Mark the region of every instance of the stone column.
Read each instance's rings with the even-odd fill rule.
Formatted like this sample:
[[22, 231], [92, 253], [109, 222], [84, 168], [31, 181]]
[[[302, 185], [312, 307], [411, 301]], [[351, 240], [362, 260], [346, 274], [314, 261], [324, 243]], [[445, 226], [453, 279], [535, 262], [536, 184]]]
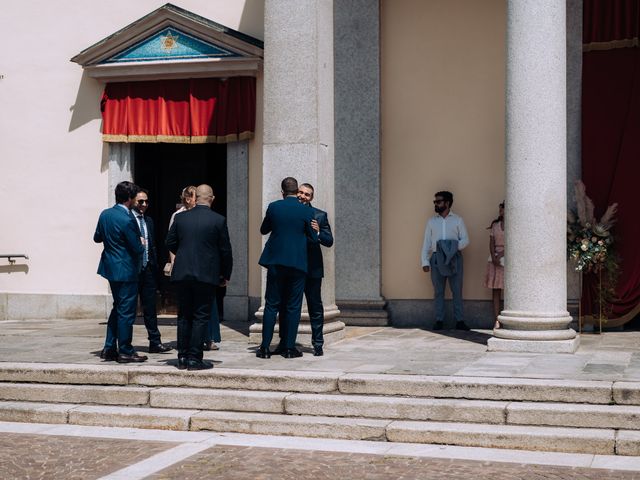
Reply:
[[[333, 41], [333, 0], [266, 0], [265, 6], [264, 110], [263, 161], [263, 213], [270, 203], [281, 198], [280, 185], [282, 178], [291, 176], [315, 186], [314, 205], [328, 212], [330, 220], [334, 218], [334, 120]], [[334, 251], [323, 247], [325, 274], [322, 293], [325, 310], [325, 343], [344, 337], [344, 323], [337, 321], [339, 312], [335, 304], [335, 272]], [[298, 340], [302, 344], [310, 344], [310, 327], [307, 314], [303, 314]], [[249, 341], [260, 342], [262, 323], [251, 325]], [[263, 307], [255, 315], [261, 321]], [[263, 271], [263, 294], [266, 279]]]
[[506, 148], [506, 203], [505, 308], [499, 317], [502, 328], [496, 330], [488, 343], [489, 351], [554, 352], [573, 353], [577, 348], [580, 339], [568, 325], [572, 320], [567, 311], [566, 240], [566, 47], [565, 0], [508, 0], [507, 9]]
[[108, 148], [108, 174], [109, 178], [108, 201], [108, 205], [113, 205], [115, 201], [114, 191], [117, 184], [123, 181], [133, 181], [134, 155], [133, 153], [134, 145], [130, 143], [107, 143], [104, 147]]

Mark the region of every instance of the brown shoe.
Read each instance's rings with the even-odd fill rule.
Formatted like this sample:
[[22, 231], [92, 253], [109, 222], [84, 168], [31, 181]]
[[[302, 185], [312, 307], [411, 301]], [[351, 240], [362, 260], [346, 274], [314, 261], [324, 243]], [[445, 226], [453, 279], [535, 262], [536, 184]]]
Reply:
[[119, 363], [140, 363], [146, 361], [149, 357], [142, 355], [137, 354], [139, 353], [135, 353], [131, 355], [122, 354], [118, 354], [116, 361]]

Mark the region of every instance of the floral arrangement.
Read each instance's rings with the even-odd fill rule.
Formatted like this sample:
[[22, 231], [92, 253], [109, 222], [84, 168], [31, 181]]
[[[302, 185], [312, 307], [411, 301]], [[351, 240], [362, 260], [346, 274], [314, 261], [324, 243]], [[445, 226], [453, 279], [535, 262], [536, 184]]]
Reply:
[[592, 272], [597, 273], [606, 273], [609, 280], [614, 280], [617, 276], [618, 267], [613, 248], [614, 239], [610, 231], [615, 222], [615, 214], [617, 210], [617, 203], [610, 205], [600, 220], [596, 219], [594, 213], [594, 205], [592, 201], [586, 194], [586, 187], [579, 179], [575, 184], [576, 212], [569, 211], [567, 216], [568, 222], [568, 230], [567, 237], [569, 258], [575, 261], [575, 270], [586, 273]]

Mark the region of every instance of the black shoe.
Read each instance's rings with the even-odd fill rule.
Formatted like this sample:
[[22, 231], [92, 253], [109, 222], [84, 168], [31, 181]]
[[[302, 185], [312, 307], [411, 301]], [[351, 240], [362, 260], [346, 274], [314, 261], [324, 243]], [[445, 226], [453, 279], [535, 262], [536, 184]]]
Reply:
[[271, 357], [271, 352], [267, 349], [263, 348], [265, 347], [260, 346], [257, 350], [256, 353], [256, 357], [260, 358], [267, 359]]
[[148, 357], [134, 352], [132, 355], [120, 354], [119, 353], [117, 357], [116, 360], [118, 363], [140, 363], [145, 361], [149, 358]]
[[470, 331], [468, 330], [470, 330], [468, 326], [463, 322], [462, 321], [458, 321], [456, 324], [456, 330]]
[[201, 360], [188, 360], [187, 365], [187, 370], [191, 371], [196, 370], [202, 370], [211, 369], [213, 368], [213, 364], [209, 362]]
[[184, 370], [188, 368], [188, 362], [186, 357], [178, 357], [178, 359], [177, 368], [180, 370]]
[[288, 349], [284, 352], [281, 355], [285, 358], [295, 358], [302, 357], [304, 353], [294, 348], [292, 349]]
[[442, 330], [443, 328], [443, 322], [441, 321], [436, 321], [433, 327], [433, 330]]
[[279, 343], [275, 350], [271, 353], [274, 355], [280, 355], [287, 350], [285, 346], [281, 343]]
[[317, 345], [319, 346], [314, 346], [314, 350], [313, 355], [316, 356], [323, 356], [323, 350], [322, 346]]
[[158, 344], [150, 344], [149, 349], [149, 353], [166, 353], [172, 350], [172, 347], [160, 343]]
[[118, 356], [117, 351], [110, 349], [106, 349], [106, 348], [101, 351], [100, 358], [106, 361], [116, 361]]
[[211, 350], [212, 342], [208, 341], [207, 341], [203, 343], [203, 350], [205, 351], [209, 351]]

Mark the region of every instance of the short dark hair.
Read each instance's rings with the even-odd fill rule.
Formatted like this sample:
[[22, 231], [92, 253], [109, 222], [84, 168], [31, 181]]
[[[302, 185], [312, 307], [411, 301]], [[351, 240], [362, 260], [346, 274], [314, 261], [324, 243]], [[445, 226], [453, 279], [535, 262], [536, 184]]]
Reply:
[[298, 183], [296, 179], [292, 177], [287, 177], [282, 180], [281, 185], [281, 189], [284, 194], [289, 195], [295, 195], [298, 191]]
[[311, 184], [307, 183], [303, 183], [298, 187], [304, 187], [310, 189], [313, 195], [315, 193], [315, 189], [314, 188]]
[[444, 201], [449, 203], [449, 207], [453, 205], [453, 195], [451, 192], [447, 191], [440, 191], [435, 194], [435, 197], [441, 197]]
[[139, 187], [137, 193], [136, 191], [136, 196], [139, 193], [145, 193], [148, 197], [149, 195], [149, 190], [145, 188], [141, 187]]
[[123, 181], [118, 183], [115, 189], [115, 195], [116, 203], [120, 204], [125, 202], [132, 198], [134, 198], [140, 190], [138, 186], [128, 181]]

